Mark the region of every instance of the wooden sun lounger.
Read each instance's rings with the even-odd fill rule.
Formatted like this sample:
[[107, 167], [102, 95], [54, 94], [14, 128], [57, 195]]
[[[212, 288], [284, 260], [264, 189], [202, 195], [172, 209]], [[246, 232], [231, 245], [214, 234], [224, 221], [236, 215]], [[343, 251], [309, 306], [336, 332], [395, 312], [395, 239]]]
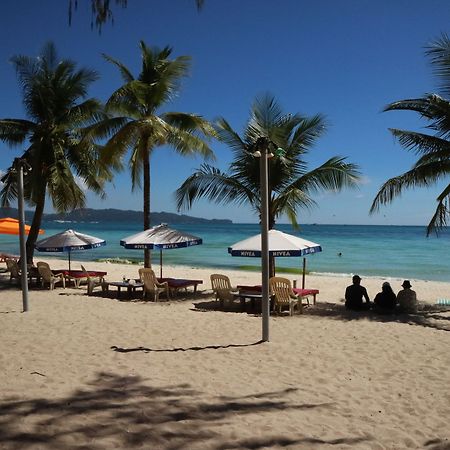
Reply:
[[187, 288], [191, 286], [194, 288], [194, 293], [196, 293], [198, 285], [203, 283], [203, 281], [201, 280], [179, 279], [171, 278], [157, 278], [158, 282], [167, 282], [171, 293], [175, 293], [175, 294], [181, 289], [185, 289], [187, 293]]
[[319, 292], [319, 290], [317, 289], [309, 289], [293, 288], [293, 291], [301, 297], [304, 298], [306, 298], [310, 296], [313, 296], [313, 303], [315, 306], [316, 302], [316, 296]]
[[[69, 270], [59, 269], [57, 270], [53, 270], [54, 273], [63, 273], [67, 281], [73, 282], [76, 288], [80, 287], [81, 282], [87, 281], [88, 277], [86, 276], [86, 272], [82, 270]], [[89, 277], [97, 278], [104, 278], [107, 274], [107, 272], [99, 271], [87, 271]]]

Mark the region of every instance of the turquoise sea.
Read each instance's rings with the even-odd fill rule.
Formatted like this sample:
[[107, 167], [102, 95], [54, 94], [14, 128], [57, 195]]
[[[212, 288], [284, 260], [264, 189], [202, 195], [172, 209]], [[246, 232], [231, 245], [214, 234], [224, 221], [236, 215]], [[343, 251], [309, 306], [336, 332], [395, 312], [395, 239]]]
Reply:
[[[295, 230], [289, 225], [276, 225], [278, 230], [297, 235], [320, 244], [323, 252], [307, 256], [307, 268], [310, 272], [326, 274], [340, 274], [344, 277], [356, 272], [362, 276], [379, 276], [446, 281], [450, 281], [450, 233], [447, 231], [438, 237], [425, 237], [425, 227], [414, 226], [322, 225], [301, 225], [299, 230]], [[172, 226], [203, 238], [203, 245], [163, 251], [164, 263], [198, 267], [235, 269], [240, 268], [254, 268], [260, 265], [260, 258], [233, 257], [228, 254], [227, 248], [236, 242], [260, 232], [259, 224], [208, 224], [180, 225]], [[120, 246], [119, 240], [141, 230], [141, 224], [117, 222], [103, 223], [75, 223], [43, 222], [42, 227], [46, 230], [45, 237], [69, 228], [105, 239], [108, 245], [96, 249], [72, 252], [72, 260], [94, 260], [114, 257], [142, 261], [143, 257], [143, 250], [127, 250]], [[19, 244], [17, 236], [0, 235], [0, 252], [19, 254]], [[301, 258], [277, 258], [276, 266], [300, 270], [302, 263]], [[35, 261], [39, 259], [39, 255], [67, 259], [67, 255], [59, 253], [40, 253], [35, 251]], [[159, 261], [159, 252], [155, 251], [152, 254], [156, 265]]]

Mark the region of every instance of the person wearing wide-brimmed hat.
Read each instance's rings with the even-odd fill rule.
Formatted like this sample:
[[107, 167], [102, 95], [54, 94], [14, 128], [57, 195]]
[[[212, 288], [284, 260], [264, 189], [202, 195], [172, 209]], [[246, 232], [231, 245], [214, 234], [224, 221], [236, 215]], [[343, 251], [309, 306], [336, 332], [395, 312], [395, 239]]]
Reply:
[[[345, 297], [345, 307], [348, 309], [357, 311], [366, 310], [370, 309], [370, 300], [367, 291], [365, 287], [361, 286], [361, 277], [358, 275], [353, 275], [352, 280], [353, 284], [346, 288]], [[367, 301], [363, 303], [363, 297]]]
[[417, 299], [416, 292], [411, 289], [412, 286], [409, 280], [404, 280], [402, 284], [403, 289], [397, 293], [397, 299], [400, 312], [406, 312], [411, 313], [417, 312]]

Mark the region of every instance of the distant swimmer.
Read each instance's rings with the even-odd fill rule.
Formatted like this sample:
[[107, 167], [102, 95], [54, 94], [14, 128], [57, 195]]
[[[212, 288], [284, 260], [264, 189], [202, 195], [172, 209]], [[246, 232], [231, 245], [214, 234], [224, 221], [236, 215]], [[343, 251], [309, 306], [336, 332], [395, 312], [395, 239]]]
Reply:
[[340, 252], [337, 254], [340, 258], [342, 255], [342, 253]]

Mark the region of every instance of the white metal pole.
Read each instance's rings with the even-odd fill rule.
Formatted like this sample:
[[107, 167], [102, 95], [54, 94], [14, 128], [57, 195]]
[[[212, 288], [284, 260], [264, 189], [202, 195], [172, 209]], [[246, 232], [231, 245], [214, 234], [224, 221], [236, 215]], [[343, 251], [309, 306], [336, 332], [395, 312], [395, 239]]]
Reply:
[[260, 150], [261, 154], [260, 167], [261, 210], [261, 252], [262, 274], [262, 341], [269, 341], [269, 320], [270, 316], [269, 289], [269, 258], [268, 235], [268, 142], [265, 140]]
[[23, 180], [23, 166], [21, 161], [19, 160], [17, 164], [18, 166], [18, 173], [19, 179], [18, 188], [18, 203], [19, 223], [20, 245], [21, 274], [21, 284], [23, 304], [23, 311], [26, 312], [29, 310], [28, 297], [28, 282], [27, 259], [26, 249], [25, 232], [25, 224], [24, 203]]

